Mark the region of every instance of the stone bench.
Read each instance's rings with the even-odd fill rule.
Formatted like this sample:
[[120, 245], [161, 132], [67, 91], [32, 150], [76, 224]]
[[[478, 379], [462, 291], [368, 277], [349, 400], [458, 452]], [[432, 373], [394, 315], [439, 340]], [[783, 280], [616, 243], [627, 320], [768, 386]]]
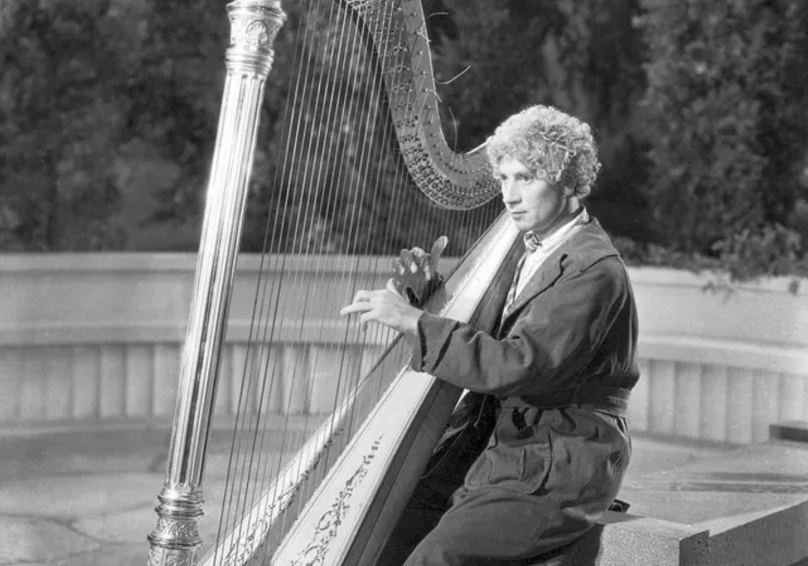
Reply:
[[808, 566], [808, 427], [808, 423], [791, 422], [772, 426], [770, 441], [727, 451], [715, 456], [703, 458], [677, 468], [630, 479], [623, 487], [620, 498], [632, 503], [629, 514], [608, 512], [599, 524], [562, 554], [545, 562], [549, 566]]

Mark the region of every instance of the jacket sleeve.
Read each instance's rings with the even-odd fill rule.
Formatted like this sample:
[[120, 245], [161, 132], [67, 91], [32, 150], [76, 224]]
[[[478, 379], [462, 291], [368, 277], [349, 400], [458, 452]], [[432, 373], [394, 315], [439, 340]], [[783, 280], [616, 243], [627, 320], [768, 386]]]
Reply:
[[551, 391], [576, 387], [585, 378], [582, 374], [604, 340], [620, 310], [629, 298], [628, 280], [621, 262], [614, 258], [605, 258], [585, 271], [566, 274], [526, 305], [511, 329], [503, 339], [497, 339], [464, 323], [427, 313], [422, 314], [418, 322], [418, 341], [414, 349], [412, 364], [413, 368], [469, 390], [502, 396], [521, 395], [537, 395]]

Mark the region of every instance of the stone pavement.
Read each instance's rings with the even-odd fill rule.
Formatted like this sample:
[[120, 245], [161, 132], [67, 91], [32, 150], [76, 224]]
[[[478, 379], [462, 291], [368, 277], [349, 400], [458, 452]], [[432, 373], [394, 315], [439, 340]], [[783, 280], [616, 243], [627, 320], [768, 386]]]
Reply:
[[[8, 431], [0, 437], [0, 566], [114, 566], [145, 565], [148, 551], [147, 537], [156, 523], [154, 508], [164, 479], [169, 435], [168, 427], [135, 426], [118, 424], [103, 428]], [[221, 490], [225, 469], [224, 456], [231, 439], [231, 432], [215, 431], [211, 434], [207, 497], [212, 500]], [[217, 521], [216, 500], [205, 506], [209, 513], [200, 526], [204, 538], [211, 540]]]
[[[156, 523], [154, 508], [164, 479], [169, 434], [167, 426], [124, 423], [95, 425], [82, 428], [12, 429], [0, 430], [0, 566], [142, 566], [146, 564], [148, 545], [146, 538]], [[642, 476], [667, 471], [727, 451], [730, 447], [654, 439], [635, 435], [633, 463], [626, 481], [630, 487]], [[210, 457], [205, 476], [206, 516], [200, 523], [200, 533], [205, 541], [215, 536], [218, 521], [217, 498], [221, 494], [231, 433], [214, 429], [209, 446]]]

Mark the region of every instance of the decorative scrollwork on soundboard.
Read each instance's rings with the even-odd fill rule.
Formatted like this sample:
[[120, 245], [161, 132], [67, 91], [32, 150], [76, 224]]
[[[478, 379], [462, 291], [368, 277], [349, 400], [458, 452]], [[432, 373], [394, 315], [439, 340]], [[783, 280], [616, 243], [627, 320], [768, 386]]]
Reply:
[[350, 476], [337, 496], [330, 509], [323, 514], [318, 521], [316, 530], [311, 540], [307, 545], [288, 566], [317, 566], [325, 564], [325, 560], [330, 544], [337, 535], [342, 522], [348, 511], [351, 498], [357, 487], [368, 474], [368, 470], [379, 448], [382, 439], [381, 435], [372, 445], [370, 453], [363, 456], [362, 462], [355, 472]]
[[221, 559], [220, 566], [242, 566], [255, 556], [261, 546], [265, 541], [275, 517], [284, 512], [295, 500], [301, 489], [317, 468], [322, 459], [327, 455], [328, 449], [342, 432], [342, 428], [337, 428], [330, 436], [330, 440], [324, 444], [322, 448], [301, 473], [295, 475], [294, 480], [286, 484], [281, 483], [267, 491], [271, 497], [258, 515], [247, 521], [238, 528], [238, 538], [228, 545], [228, 549]]

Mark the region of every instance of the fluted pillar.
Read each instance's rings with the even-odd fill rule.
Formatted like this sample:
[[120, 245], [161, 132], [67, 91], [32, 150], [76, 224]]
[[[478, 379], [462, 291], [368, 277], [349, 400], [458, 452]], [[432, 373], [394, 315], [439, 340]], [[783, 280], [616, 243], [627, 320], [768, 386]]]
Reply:
[[230, 43], [226, 53], [227, 74], [207, 195], [190, 317], [181, 364], [178, 393], [165, 483], [159, 497], [157, 526], [148, 537], [151, 543], [149, 566], [190, 566], [196, 564], [201, 541], [196, 524], [203, 514], [203, 495], [202, 484], [208, 435], [214, 404], [221, 348], [224, 341], [234, 274], [265, 83], [273, 62], [273, 42], [286, 17], [278, 0], [235, 0], [227, 6], [231, 28]]

